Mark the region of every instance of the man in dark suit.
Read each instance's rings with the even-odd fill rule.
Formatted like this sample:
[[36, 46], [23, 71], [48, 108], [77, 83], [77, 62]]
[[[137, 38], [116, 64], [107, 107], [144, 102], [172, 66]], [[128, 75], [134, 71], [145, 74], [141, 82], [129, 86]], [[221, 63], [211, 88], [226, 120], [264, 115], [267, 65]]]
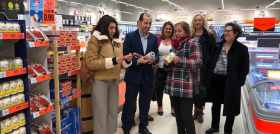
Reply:
[[[126, 100], [124, 104], [122, 115], [122, 122], [123, 124], [122, 129], [124, 130], [124, 134], [129, 134], [131, 129], [131, 120], [132, 122], [131, 114], [132, 108], [134, 104], [139, 91], [140, 94], [139, 99], [140, 118], [139, 131], [140, 134], [151, 134], [147, 128], [148, 124], [148, 113], [150, 108], [150, 104], [152, 95], [153, 85], [153, 71], [152, 64], [156, 64], [159, 60], [158, 54], [157, 37], [149, 32], [152, 22], [152, 16], [148, 13], [142, 13], [139, 18], [137, 24], [139, 29], [126, 35], [123, 50], [123, 54], [126, 55], [130, 53], [134, 53], [135, 52], [143, 56], [142, 58], [132, 58], [132, 64], [126, 71], [124, 80], [126, 83], [126, 91], [125, 98]], [[150, 59], [146, 60], [144, 56], [151, 52], [155, 52], [155, 57]]]

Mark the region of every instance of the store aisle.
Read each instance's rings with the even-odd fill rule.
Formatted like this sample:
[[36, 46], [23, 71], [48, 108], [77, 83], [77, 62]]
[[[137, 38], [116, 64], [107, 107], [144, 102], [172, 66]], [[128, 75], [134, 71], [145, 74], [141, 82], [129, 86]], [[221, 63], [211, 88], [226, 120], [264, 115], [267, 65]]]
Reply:
[[[177, 132], [175, 117], [171, 116], [170, 105], [170, 100], [168, 95], [164, 95], [163, 101], [164, 109], [164, 115], [160, 117], [157, 113], [157, 105], [156, 101], [151, 103], [150, 115], [154, 117], [155, 120], [149, 124], [148, 129], [154, 134], [176, 134]], [[201, 124], [196, 121], [195, 122], [196, 130], [197, 134], [205, 134], [205, 132], [209, 127], [210, 129], [211, 121], [211, 108], [212, 104], [206, 104], [206, 108], [204, 111], [204, 122], [205, 123]], [[233, 134], [242, 134], [244, 133], [242, 129], [241, 115], [240, 114], [237, 118], [236, 116], [235, 123], [233, 129]], [[118, 116], [118, 129], [116, 133], [114, 134], [123, 134], [123, 132], [121, 128], [122, 125], [121, 120], [121, 112]], [[220, 133], [218, 134], [223, 134], [223, 128], [225, 120], [225, 117], [222, 117], [221, 120], [220, 129]], [[138, 134], [138, 126], [132, 127], [131, 134]], [[137, 112], [135, 117], [137, 117], [136, 122], [136, 124], [140, 124], [138, 123], [140, 122], [138, 118], [139, 112], [137, 108]]]

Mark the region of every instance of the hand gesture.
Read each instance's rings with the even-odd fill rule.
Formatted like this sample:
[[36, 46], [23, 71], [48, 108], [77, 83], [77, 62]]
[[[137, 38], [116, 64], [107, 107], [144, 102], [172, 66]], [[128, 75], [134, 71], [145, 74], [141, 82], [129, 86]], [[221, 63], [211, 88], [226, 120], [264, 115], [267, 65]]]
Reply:
[[147, 63], [151, 64], [154, 63], [155, 59], [153, 56], [152, 58], [148, 59], [149, 62]]
[[125, 59], [128, 61], [129, 63], [132, 59], [132, 55], [133, 54], [129, 53], [129, 57]]
[[165, 65], [168, 66], [169, 66], [169, 64], [165, 58], [164, 60], [163, 60]]
[[138, 63], [141, 64], [145, 64], [149, 62], [149, 60], [145, 60], [145, 57], [142, 57], [138, 59]]
[[119, 64], [123, 62], [125, 59], [122, 57], [124, 56], [120, 56], [116, 58], [116, 62]]
[[180, 57], [177, 56], [173, 57], [172, 61], [176, 64], [178, 63], [179, 59], [179, 58]]

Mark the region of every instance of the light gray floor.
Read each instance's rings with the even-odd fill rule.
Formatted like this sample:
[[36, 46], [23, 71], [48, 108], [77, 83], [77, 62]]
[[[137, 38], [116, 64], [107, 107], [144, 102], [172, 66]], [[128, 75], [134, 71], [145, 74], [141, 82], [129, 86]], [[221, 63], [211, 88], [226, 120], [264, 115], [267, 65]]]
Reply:
[[[151, 103], [150, 113], [149, 113], [155, 120], [151, 122], [150, 123], [148, 127], [151, 133], [156, 134], [176, 134], [177, 132], [176, 122], [174, 117], [172, 115], [171, 117], [170, 104], [170, 100], [168, 95], [164, 95], [163, 102], [164, 115], [160, 117], [157, 113], [157, 105], [156, 101]], [[196, 121], [195, 120], [196, 133], [199, 134], [205, 134], [205, 132], [209, 127], [210, 129], [211, 121], [211, 108], [212, 104], [208, 103], [204, 111], [204, 123], [201, 124]], [[235, 121], [233, 129], [233, 134], [241, 134], [245, 133], [243, 131], [241, 119], [241, 115], [240, 115], [235, 118]], [[118, 117], [118, 128], [116, 133], [114, 134], [123, 134], [123, 132], [121, 128], [122, 125], [121, 120], [121, 112]], [[225, 121], [225, 117], [222, 117], [220, 123], [220, 133], [215, 133], [218, 134], [222, 134], [224, 133], [224, 129], [223, 129]], [[138, 126], [132, 127], [131, 134], [138, 134]], [[137, 125], [138, 123], [139, 125], [139, 120], [138, 118], [139, 112], [137, 107], [137, 111], [136, 115], [137, 119], [135, 119]]]

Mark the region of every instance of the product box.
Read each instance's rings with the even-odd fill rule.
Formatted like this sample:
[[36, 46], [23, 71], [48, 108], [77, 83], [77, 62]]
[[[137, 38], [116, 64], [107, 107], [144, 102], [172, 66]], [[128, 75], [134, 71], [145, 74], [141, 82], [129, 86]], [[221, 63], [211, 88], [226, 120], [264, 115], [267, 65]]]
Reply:
[[73, 67], [74, 66], [78, 66], [78, 61], [76, 60], [72, 60], [72, 62], [71, 66]]
[[[59, 87], [60, 97], [61, 100], [65, 98], [67, 98], [72, 95], [72, 91], [71, 89], [72, 85], [72, 81], [66, 81], [59, 83]], [[55, 99], [54, 87], [54, 83], [52, 82], [49, 83], [50, 91], [50, 97], [51, 99]]]
[[74, 61], [78, 61], [78, 57], [75, 55], [73, 55], [72, 58], [72, 63]]
[[[66, 57], [62, 56], [59, 56], [58, 58], [58, 62], [61, 63], [66, 63]], [[52, 56], [51, 58], [47, 58], [47, 62], [50, 63], [52, 63], [53, 65], [54, 61], [54, 58]]]
[[[61, 118], [61, 128], [65, 128], [71, 124], [72, 124], [72, 120], [71, 117], [63, 116]], [[56, 119], [54, 118], [52, 119], [53, 129], [57, 128], [56, 127]]]
[[73, 126], [73, 131], [71, 132], [80, 132], [81, 130], [81, 113], [79, 108], [67, 108], [67, 109], [63, 111], [63, 116], [71, 117], [72, 121], [71, 119], [72, 122], [71, 122]]
[[72, 57], [73, 56], [65, 56], [66, 58], [66, 63], [71, 63]]
[[71, 44], [72, 38], [69, 36], [67, 36], [65, 40], [65, 42], [70, 42]]
[[71, 42], [72, 44], [70, 45], [74, 46], [77, 45], [77, 41], [73, 41]]
[[67, 63], [66, 64], [66, 69], [69, 68], [71, 68], [72, 64], [73, 63], [69, 62]]
[[65, 37], [66, 33], [66, 31], [60, 31], [60, 37]]
[[[65, 63], [61, 63], [61, 65], [60, 63], [58, 67], [59, 69], [60, 70], [66, 69], [66, 64]], [[50, 63], [48, 65], [48, 69], [54, 69], [54, 64]]]

